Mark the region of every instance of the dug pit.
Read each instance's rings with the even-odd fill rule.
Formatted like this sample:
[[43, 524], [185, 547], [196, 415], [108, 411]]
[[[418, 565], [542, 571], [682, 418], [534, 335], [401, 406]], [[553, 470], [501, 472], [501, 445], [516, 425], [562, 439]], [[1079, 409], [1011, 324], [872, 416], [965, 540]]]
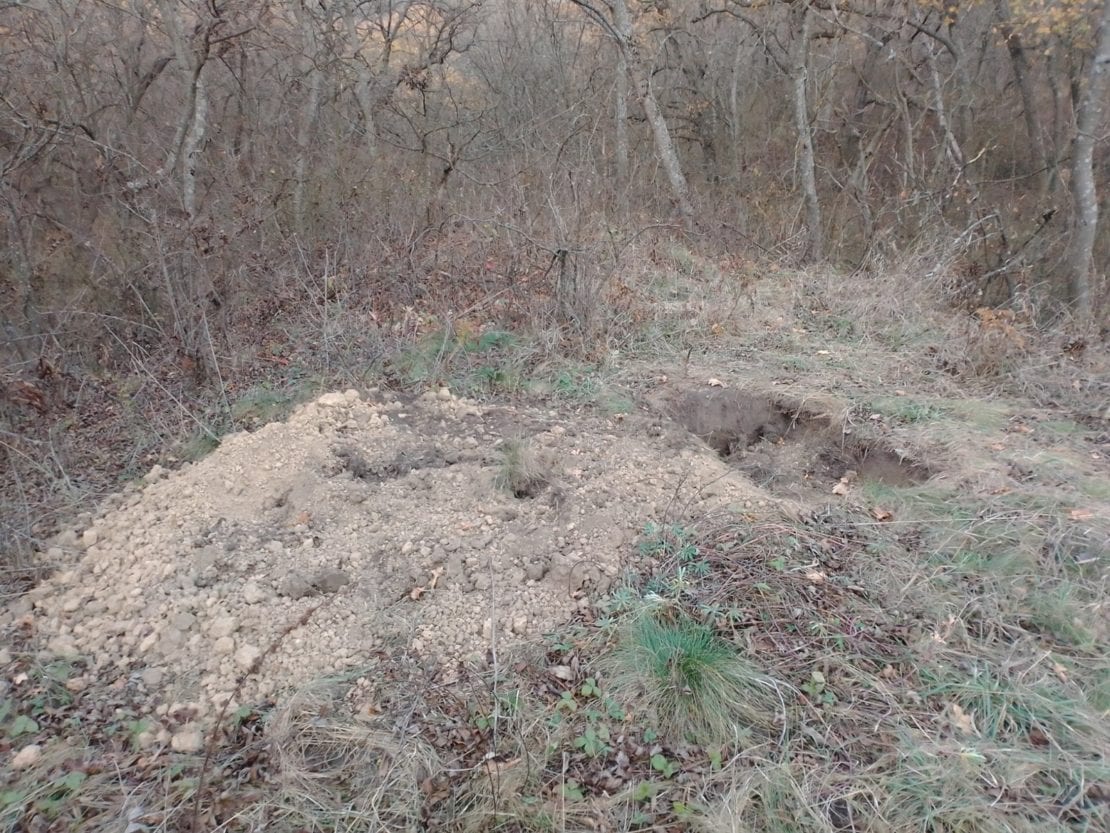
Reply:
[[827, 414], [815, 412], [799, 404], [780, 402], [762, 395], [716, 386], [703, 389], [673, 391], [658, 403], [664, 412], [761, 487], [789, 497], [806, 498], [816, 490], [825, 492], [844, 477], [899, 487], [921, 484], [933, 474], [928, 467], [878, 440], [866, 440], [847, 432]]

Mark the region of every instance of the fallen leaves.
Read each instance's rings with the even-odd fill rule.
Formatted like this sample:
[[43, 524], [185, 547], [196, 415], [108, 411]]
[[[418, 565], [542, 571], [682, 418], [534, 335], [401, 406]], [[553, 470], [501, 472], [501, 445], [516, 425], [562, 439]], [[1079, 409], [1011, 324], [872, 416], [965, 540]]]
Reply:
[[832, 488], [832, 493], [839, 496], [845, 496], [850, 492], [852, 484], [854, 483], [858, 475], [854, 470], [848, 470]]
[[426, 593], [436, 589], [439, 580], [443, 574], [445, 568], [442, 566], [437, 566], [431, 570], [431, 577], [430, 582], [426, 585], [421, 585], [414, 587], [409, 591], [408, 598], [413, 601], [418, 601]]
[[949, 706], [949, 719], [953, 727], [962, 734], [967, 735], [976, 736], [979, 734], [972, 715], [964, 710], [959, 704], [951, 703]]

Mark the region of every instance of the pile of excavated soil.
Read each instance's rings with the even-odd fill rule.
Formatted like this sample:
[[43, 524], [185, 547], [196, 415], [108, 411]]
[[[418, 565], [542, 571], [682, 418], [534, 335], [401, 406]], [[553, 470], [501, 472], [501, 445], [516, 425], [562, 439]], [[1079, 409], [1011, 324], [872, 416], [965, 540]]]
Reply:
[[[657, 425], [648, 417], [561, 416], [554, 411], [480, 406], [442, 391], [405, 403], [381, 394], [369, 402], [354, 391], [327, 394], [301, 407], [286, 421], [227, 437], [210, 457], [171, 473], [157, 468], [86, 529], [64, 533], [58, 543], [82, 549], [81, 559], [30, 593], [31, 619], [53, 654], [86, 656], [96, 676], [126, 680], [164, 702], [222, 705], [273, 640], [318, 604], [316, 613], [288, 633], [247, 679], [237, 701], [253, 702], [335, 671], [367, 665], [375, 651], [406, 650], [445, 670], [486, 655], [495, 636], [499, 647], [551, 631], [604, 592], [636, 554], [635, 539], [646, 521], [739, 506], [763, 495], [683, 430]], [[500, 482], [506, 442], [522, 438], [529, 457], [530, 497], [517, 497]]]

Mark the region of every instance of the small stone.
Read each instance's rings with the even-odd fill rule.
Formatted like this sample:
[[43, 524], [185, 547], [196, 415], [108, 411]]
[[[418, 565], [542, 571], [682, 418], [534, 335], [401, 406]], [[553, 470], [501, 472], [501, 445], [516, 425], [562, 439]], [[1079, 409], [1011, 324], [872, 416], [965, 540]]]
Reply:
[[337, 593], [341, 588], [350, 584], [350, 578], [343, 571], [335, 569], [327, 569], [321, 571], [314, 576], [311, 581], [312, 586], [324, 593]]
[[547, 564], [542, 561], [532, 561], [525, 568], [525, 575], [528, 580], [537, 581], [541, 580], [547, 572]]
[[56, 539], [58, 546], [64, 549], [73, 549], [77, 547], [79, 543], [78, 533], [72, 529], [68, 529], [61, 532]]
[[264, 601], [268, 596], [265, 592], [255, 581], [249, 581], [244, 585], [242, 594], [245, 602], [249, 604], [257, 604]]
[[236, 651], [234, 657], [236, 663], [242, 670], [249, 670], [261, 655], [261, 651], [256, 647], [252, 645], [244, 645]]
[[13, 758], [11, 762], [12, 769], [17, 770], [26, 769], [38, 763], [42, 756], [42, 747], [37, 744], [31, 744], [22, 748]]
[[0, 666], [6, 666], [12, 662], [12, 656], [9, 650], [4, 648], [0, 648]]
[[168, 473], [160, 464], [155, 464], [142, 479], [147, 483], [153, 483], [163, 478]]
[[312, 595], [317, 592], [312, 583], [307, 577], [297, 571], [293, 571], [286, 575], [279, 587], [278, 591], [279, 595], [293, 599], [298, 599]]
[[177, 752], [186, 753], [197, 753], [204, 747], [204, 738], [201, 729], [194, 723], [188, 723], [172, 735], [170, 742], [171, 749]]
[[218, 639], [223, 637], [230, 636], [238, 630], [238, 623], [233, 616], [222, 616], [214, 619], [210, 627], [209, 632], [211, 636]]
[[449, 401], [453, 398], [450, 389], [446, 387], [441, 387], [437, 392], [436, 397], [438, 400], [444, 402]]
[[96, 545], [99, 539], [99, 533], [97, 529], [93, 528], [89, 528], [84, 531], [81, 541], [86, 548]]
[[66, 658], [73, 658], [78, 656], [79, 652], [72, 637], [65, 635], [60, 635], [51, 639], [47, 644], [47, 651], [56, 656]]
[[235, 651], [235, 643], [233, 637], [227, 636], [216, 640], [213, 646], [213, 650], [216, 655], [223, 656], [229, 656]]
[[187, 612], [183, 612], [176, 615], [172, 620], [174, 627], [183, 632], [190, 630], [196, 622], [196, 617], [192, 614]]
[[139, 748], [144, 750], [148, 749], [156, 744], [158, 739], [156, 733], [149, 731], [142, 731], [136, 737], [136, 742]]

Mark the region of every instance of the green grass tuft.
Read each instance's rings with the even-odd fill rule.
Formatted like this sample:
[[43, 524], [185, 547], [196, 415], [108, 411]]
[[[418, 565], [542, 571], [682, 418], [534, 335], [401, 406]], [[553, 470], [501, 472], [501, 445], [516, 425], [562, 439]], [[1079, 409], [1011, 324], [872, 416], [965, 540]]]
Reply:
[[682, 615], [650, 609], [633, 614], [630, 621], [620, 633], [618, 643], [610, 658], [615, 694], [638, 702], [658, 720], [661, 730], [678, 739], [690, 739], [703, 744], [728, 743], [755, 730], [768, 731], [774, 725], [777, 701], [775, 684], [738, 654], [733, 646], [716, 635], [712, 628]]

